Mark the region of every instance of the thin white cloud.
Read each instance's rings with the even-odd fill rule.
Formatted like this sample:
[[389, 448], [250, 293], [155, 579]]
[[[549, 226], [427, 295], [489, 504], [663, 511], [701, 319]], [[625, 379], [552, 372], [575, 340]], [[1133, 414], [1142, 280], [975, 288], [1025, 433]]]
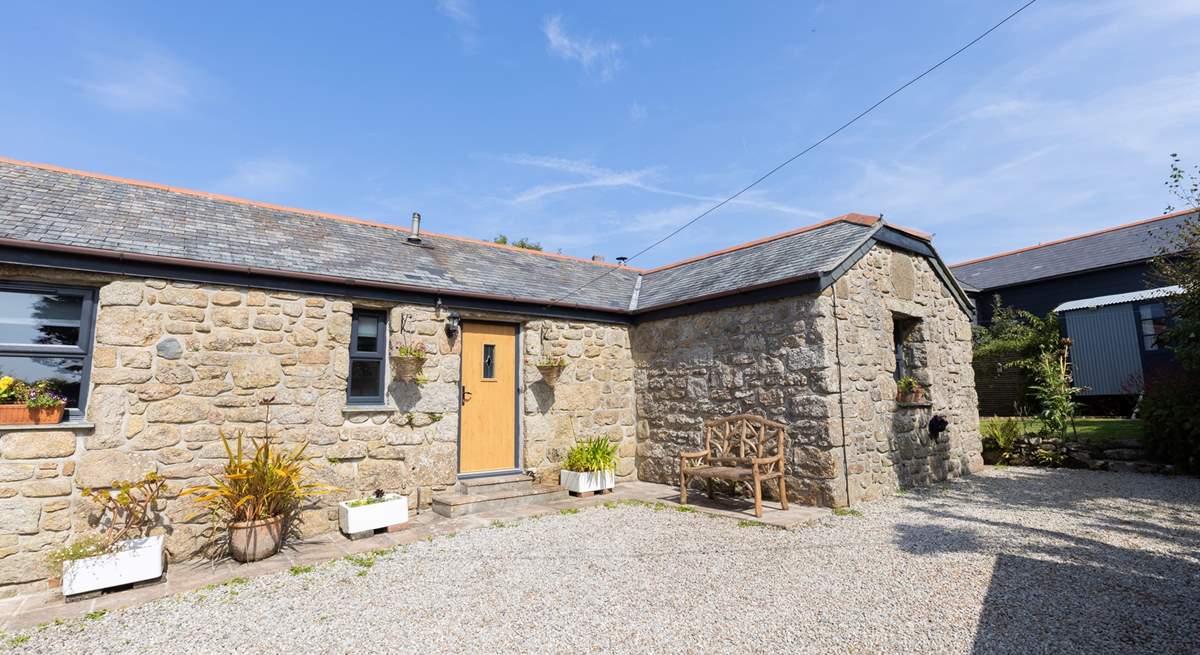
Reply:
[[90, 77], [72, 81], [91, 100], [112, 110], [130, 112], [174, 111], [184, 109], [194, 98], [195, 73], [175, 58], [159, 52], [141, 52], [126, 55], [94, 54], [89, 57]]
[[293, 190], [307, 177], [306, 168], [286, 158], [263, 158], [241, 161], [234, 163], [232, 173], [217, 183], [217, 188], [225, 193], [233, 195], [258, 196], [267, 195]]
[[470, 0], [437, 0], [436, 6], [439, 13], [453, 21], [456, 25], [457, 32], [464, 49], [471, 52], [478, 46], [478, 19], [473, 6]]
[[634, 101], [629, 107], [628, 112], [630, 121], [634, 123], [641, 123], [645, 121], [647, 117], [647, 111], [645, 107], [636, 101]]
[[562, 16], [555, 15], [546, 18], [543, 24], [543, 32], [547, 39], [547, 45], [550, 52], [563, 59], [580, 63], [587, 72], [596, 74], [603, 80], [610, 80], [623, 64], [621, 56], [622, 49], [620, 44], [614, 41], [594, 41], [590, 38], [573, 36], [567, 33], [563, 26]]
[[[589, 162], [556, 157], [516, 154], [500, 157], [504, 161], [519, 165], [536, 167], [584, 177], [580, 181], [534, 186], [516, 195], [511, 202], [518, 204], [585, 189], [608, 188], [630, 188], [653, 194], [682, 198], [692, 201], [678, 206], [638, 213], [631, 220], [620, 223], [620, 231], [642, 232], [655, 230], [685, 214], [689, 215], [675, 222], [680, 224], [724, 199], [723, 197], [690, 193], [666, 188], [651, 181], [660, 169], [655, 167], [629, 171], [616, 171], [597, 166]], [[767, 199], [761, 190], [744, 194], [728, 206], [762, 210], [773, 213], [810, 219], [822, 217], [818, 212]]]

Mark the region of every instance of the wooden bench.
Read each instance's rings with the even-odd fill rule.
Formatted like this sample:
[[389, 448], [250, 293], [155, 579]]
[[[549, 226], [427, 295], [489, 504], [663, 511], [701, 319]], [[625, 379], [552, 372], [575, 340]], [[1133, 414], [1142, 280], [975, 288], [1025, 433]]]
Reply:
[[782, 509], [787, 511], [786, 485], [784, 476], [786, 429], [784, 425], [754, 415], [743, 414], [704, 422], [706, 450], [680, 453], [680, 504], [687, 504], [687, 484], [689, 478], [706, 478], [709, 498], [714, 498], [713, 479], [720, 479], [735, 482], [747, 482], [753, 485], [756, 517], [762, 517], [762, 482], [766, 480], [778, 480], [778, 490]]

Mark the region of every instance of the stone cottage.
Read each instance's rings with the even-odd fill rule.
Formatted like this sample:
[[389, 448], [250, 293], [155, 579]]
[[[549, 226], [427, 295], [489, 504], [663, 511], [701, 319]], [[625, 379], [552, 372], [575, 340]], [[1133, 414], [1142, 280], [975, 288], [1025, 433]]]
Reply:
[[[453, 495], [463, 479], [527, 472], [552, 485], [565, 452], [576, 439], [600, 435], [619, 445], [619, 478], [675, 483], [678, 451], [698, 447], [702, 420], [739, 412], [755, 412], [789, 425], [788, 490], [795, 501], [837, 506], [976, 470], [981, 464], [970, 342], [969, 302], [924, 234], [854, 214], [649, 271], [522, 249], [412, 229], [34, 164], [0, 159], [0, 373], [27, 380], [52, 379], [70, 400], [63, 423], [49, 426], [0, 426], [0, 596], [45, 587], [44, 552], [86, 529], [90, 511], [79, 490], [158, 471], [178, 491], [222, 464], [221, 433], [243, 432], [287, 444], [306, 443], [317, 476], [345, 490], [304, 511], [301, 526], [308, 534], [336, 530], [335, 501], [379, 488], [401, 492], [422, 505]], [[187, 520], [195, 507], [171, 495], [161, 525], [174, 558], [189, 558], [201, 544], [204, 524]], [[421, 346], [431, 353], [417, 382], [398, 380], [388, 358], [398, 345]], [[928, 403], [897, 403], [896, 379], [911, 374], [927, 389]], [[545, 356], [568, 362], [557, 384], [546, 384], [535, 365]], [[927, 425], [935, 414], [949, 421], [946, 433], [931, 435]]]

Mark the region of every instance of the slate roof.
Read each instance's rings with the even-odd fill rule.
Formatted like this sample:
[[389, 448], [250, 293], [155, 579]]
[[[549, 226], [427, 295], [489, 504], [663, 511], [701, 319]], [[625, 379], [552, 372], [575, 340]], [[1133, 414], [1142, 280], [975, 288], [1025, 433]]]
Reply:
[[[22, 248], [81, 249], [86, 253], [163, 258], [182, 265], [236, 267], [251, 273], [309, 276], [351, 284], [377, 283], [430, 292], [579, 307], [625, 313], [654, 309], [830, 273], [884, 225], [880, 218], [853, 214], [648, 271], [546, 253], [539, 253], [460, 237], [423, 232], [420, 246], [410, 243], [407, 229], [332, 215], [0, 158], [0, 244]], [[894, 226], [889, 227], [928, 242], [928, 236]]]
[[1034, 246], [953, 265], [951, 269], [959, 282], [984, 291], [1092, 270], [1144, 261], [1154, 257], [1169, 243], [1169, 238], [1196, 212], [1188, 210]]
[[[590, 261], [534, 253], [458, 238], [422, 234], [422, 247], [408, 244], [406, 230], [351, 220], [328, 218], [298, 211], [17, 164], [0, 162], [0, 237], [12, 239], [190, 260], [406, 285], [414, 288], [486, 295], [499, 298], [550, 301], [600, 276], [608, 267]], [[626, 311], [638, 271], [617, 268], [568, 300], [567, 304]]]
[[648, 309], [676, 304], [698, 298], [723, 294], [752, 287], [759, 287], [831, 271], [863, 242], [874, 231], [869, 221], [851, 222], [850, 215], [753, 244], [646, 271], [638, 299], [638, 309]]

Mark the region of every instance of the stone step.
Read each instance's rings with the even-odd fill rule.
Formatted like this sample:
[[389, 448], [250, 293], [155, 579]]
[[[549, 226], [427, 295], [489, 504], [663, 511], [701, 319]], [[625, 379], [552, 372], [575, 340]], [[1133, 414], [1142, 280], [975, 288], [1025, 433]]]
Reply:
[[433, 511], [440, 515], [451, 518], [489, 511], [560, 500], [568, 497], [567, 490], [561, 486], [533, 485], [526, 489], [504, 490], [483, 494], [456, 494], [437, 497], [433, 499]]
[[468, 495], [484, 495], [504, 491], [527, 490], [533, 486], [533, 481], [529, 476], [522, 474], [491, 476], [459, 480], [457, 492]]

